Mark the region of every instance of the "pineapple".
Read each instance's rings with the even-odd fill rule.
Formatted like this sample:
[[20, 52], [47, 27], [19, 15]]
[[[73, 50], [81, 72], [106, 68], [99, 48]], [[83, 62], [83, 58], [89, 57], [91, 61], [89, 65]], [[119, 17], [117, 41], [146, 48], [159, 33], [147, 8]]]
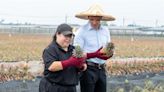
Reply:
[[79, 58], [83, 57], [83, 51], [79, 45], [76, 45], [74, 50], [73, 51], [73, 56], [77, 58]]
[[108, 56], [112, 56], [110, 55], [114, 54], [108, 51], [114, 50], [115, 46], [114, 48], [114, 43], [110, 42], [111, 43], [107, 43], [105, 47], [104, 47], [99, 51], [102, 53], [104, 53]]

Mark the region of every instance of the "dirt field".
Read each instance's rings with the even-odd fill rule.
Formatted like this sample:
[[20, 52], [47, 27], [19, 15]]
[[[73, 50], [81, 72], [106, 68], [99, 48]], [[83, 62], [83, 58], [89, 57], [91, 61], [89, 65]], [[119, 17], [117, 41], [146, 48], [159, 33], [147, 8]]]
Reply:
[[[115, 45], [115, 54], [113, 58], [111, 59], [112, 63], [111, 62], [107, 62], [107, 69], [108, 67], [107, 74], [108, 72], [107, 88], [108, 92], [132, 92], [131, 90], [139, 89], [146, 90], [150, 87], [151, 89], [155, 90], [159, 89], [160, 90], [164, 90], [164, 82], [163, 78], [164, 74], [163, 72], [164, 66], [163, 68], [164, 46], [164, 37], [155, 37], [157, 38], [151, 37], [133, 37], [135, 38], [128, 37], [114, 36], [116, 37], [112, 37], [112, 40]], [[1, 70], [0, 75], [1, 73], [0, 81], [1, 79], [0, 88], [0, 92], [38, 92], [38, 87], [40, 80], [40, 78], [35, 78], [38, 76], [42, 76], [43, 68], [42, 57], [41, 59], [43, 49], [51, 42], [52, 38], [50, 35], [16, 35], [4, 34], [0, 34], [0, 68]], [[146, 83], [144, 82], [148, 80], [151, 80], [149, 81], [148, 82], [148, 88]], [[136, 63], [136, 61], [141, 61], [141, 63]], [[79, 86], [77, 86], [78, 92], [79, 92]], [[20, 62], [12, 62], [14, 61], [22, 61]], [[32, 79], [30, 80], [26, 80], [26, 81], [23, 79]], [[135, 92], [141, 92], [139, 91], [132, 91]], [[154, 91], [157, 92], [163, 92], [161, 91]], [[146, 92], [151, 92], [149, 91], [143, 91]], [[151, 66], [150, 70], [149, 66]], [[9, 73], [7, 72], [5, 71], [9, 71]], [[32, 78], [31, 75], [28, 74], [32, 74]], [[157, 62], [160, 61], [160, 63]], [[146, 63], [146, 68], [145, 66]], [[121, 71], [124, 70], [126, 71]]]
[[[49, 35], [20, 35], [4, 34], [0, 34], [0, 61], [26, 61], [37, 60], [41, 60], [41, 57], [43, 49], [47, 46], [52, 39], [50, 38], [53, 38]], [[111, 38], [115, 45], [115, 54], [113, 58], [132, 57], [155, 57], [164, 56], [164, 36], [163, 38], [143, 37], [136, 37], [132, 39], [131, 37], [120, 37], [116, 36]]]
[[0, 60], [3, 61], [25, 61], [36, 60], [40, 60], [41, 58], [42, 53], [43, 49], [47, 46], [51, 39], [52, 38], [48, 36], [36, 35], [12, 35], [4, 34], [0, 34]]
[[116, 47], [115, 52], [115, 57], [155, 57], [164, 56], [164, 37], [162, 38], [145, 37], [134, 37], [133, 39], [130, 37], [112, 37], [113, 42], [114, 42]]

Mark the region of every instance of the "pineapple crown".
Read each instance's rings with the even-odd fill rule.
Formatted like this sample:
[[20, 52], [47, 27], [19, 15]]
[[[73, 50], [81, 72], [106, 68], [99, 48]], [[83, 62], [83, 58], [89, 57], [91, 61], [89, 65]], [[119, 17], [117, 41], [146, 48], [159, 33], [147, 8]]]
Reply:
[[79, 46], [81, 45], [76, 45], [74, 50], [73, 51], [73, 56], [77, 58], [79, 58], [83, 57], [83, 51], [81, 47]]

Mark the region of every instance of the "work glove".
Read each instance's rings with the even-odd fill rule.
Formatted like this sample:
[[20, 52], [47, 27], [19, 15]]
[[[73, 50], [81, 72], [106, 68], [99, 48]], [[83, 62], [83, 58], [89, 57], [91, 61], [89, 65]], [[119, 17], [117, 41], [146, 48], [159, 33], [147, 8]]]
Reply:
[[63, 68], [64, 69], [68, 67], [73, 66], [79, 68], [81, 68], [86, 59], [86, 57], [77, 58], [73, 56], [72, 55], [69, 59], [65, 60], [64, 59], [61, 63]]
[[106, 60], [113, 56], [113, 52], [112, 50], [111, 52], [112, 54], [110, 56], [106, 56], [106, 54], [99, 51], [104, 47], [102, 47], [100, 48], [96, 51], [91, 53], [87, 53], [87, 59], [94, 58], [98, 58], [104, 60]]

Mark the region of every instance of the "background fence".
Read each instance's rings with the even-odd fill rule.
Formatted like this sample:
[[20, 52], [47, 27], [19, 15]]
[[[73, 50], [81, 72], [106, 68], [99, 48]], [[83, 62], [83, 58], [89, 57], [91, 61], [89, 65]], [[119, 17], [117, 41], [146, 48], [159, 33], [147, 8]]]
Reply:
[[[19, 25], [15, 24], [11, 24], [13, 25], [0, 25], [0, 33], [17, 34], [44, 34], [47, 35], [45, 34], [53, 35], [57, 28], [57, 25], [29, 25], [17, 24]], [[164, 27], [156, 28], [149, 28], [139, 27], [119, 26], [108, 26], [109, 29], [112, 36], [132, 36], [130, 37], [137, 36], [147, 36], [160, 37], [164, 37]], [[81, 26], [79, 25], [71, 25], [74, 29], [75, 27], [75, 31]]]

